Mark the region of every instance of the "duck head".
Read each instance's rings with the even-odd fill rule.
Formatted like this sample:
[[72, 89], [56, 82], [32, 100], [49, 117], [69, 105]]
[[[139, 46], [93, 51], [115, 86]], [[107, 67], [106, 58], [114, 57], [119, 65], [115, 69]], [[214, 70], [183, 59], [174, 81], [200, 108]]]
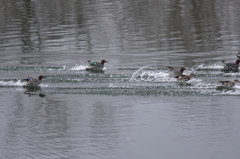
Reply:
[[232, 82], [237, 83], [240, 81], [236, 79]]
[[237, 61], [236, 59], [236, 64], [238, 64], [238, 66], [240, 62], [239, 58]]
[[43, 78], [47, 78], [45, 76], [41, 75], [37, 78], [40, 80], [42, 80]]
[[101, 64], [103, 64], [109, 61], [106, 61], [104, 58], [101, 62]]
[[182, 72], [187, 69], [185, 67], [181, 67], [180, 70]]

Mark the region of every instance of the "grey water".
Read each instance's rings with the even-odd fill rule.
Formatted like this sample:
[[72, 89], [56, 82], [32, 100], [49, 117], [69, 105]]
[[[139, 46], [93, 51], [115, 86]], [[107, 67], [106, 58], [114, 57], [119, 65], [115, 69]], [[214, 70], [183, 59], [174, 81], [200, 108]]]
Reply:
[[[219, 80], [229, 80], [240, 79], [240, 72], [228, 73], [220, 71], [223, 67], [221, 60], [233, 61], [237, 59], [236, 55], [240, 49], [240, 2], [236, 0], [137, 0], [97, 0], [40, 0], [0, 0], [0, 131], [0, 159], [43, 159], [68, 158], [107, 159], [144, 159], [148, 158], [155, 159], [163, 158], [178, 159], [239, 159], [240, 153], [238, 149], [240, 145], [240, 83], [236, 84], [234, 88], [229, 90], [223, 90], [215, 89], [220, 85]], [[166, 66], [186, 66], [185, 74], [195, 73], [196, 76], [186, 83], [178, 83], [174, 77], [170, 77]], [[45, 76], [39, 89], [27, 89], [22, 86], [26, 83], [22, 80], [29, 75], [37, 78], [41, 73]], [[99, 61], [103, 59], [108, 60], [103, 72], [90, 72], [85, 70], [88, 65], [88, 60]]]

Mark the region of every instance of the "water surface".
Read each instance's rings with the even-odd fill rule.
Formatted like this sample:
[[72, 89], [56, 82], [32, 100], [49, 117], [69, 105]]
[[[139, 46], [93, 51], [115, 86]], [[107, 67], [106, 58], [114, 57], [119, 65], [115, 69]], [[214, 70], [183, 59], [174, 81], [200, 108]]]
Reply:
[[[16, 2], [11, 0], [0, 0], [0, 100], [0, 158], [12, 159], [19, 158], [88, 158], [92, 159], [107, 158], [111, 159], [134, 158], [157, 158], [186, 159], [190, 158], [221, 159], [238, 159], [240, 154], [237, 148], [240, 146], [239, 135], [240, 111], [239, 107], [240, 83], [230, 90], [217, 90], [218, 81], [239, 79], [240, 73], [229, 73], [221, 72], [222, 66], [221, 60], [235, 61], [240, 47], [239, 11], [240, 3], [236, 0], [196, 1], [154, 0], [128, 1], [124, 0], [116, 1], [101, 0], [93, 1], [71, 0], [67, 1], [59, 0], [25, 0]], [[175, 78], [168, 75], [167, 66], [183, 66], [187, 68], [185, 74], [195, 73], [197, 75], [185, 84], [177, 82]], [[46, 76], [39, 89], [28, 89], [21, 87], [26, 83], [22, 80], [29, 75], [36, 77], [41, 74]], [[85, 72], [89, 60], [99, 61], [103, 59], [108, 59], [103, 72]]]

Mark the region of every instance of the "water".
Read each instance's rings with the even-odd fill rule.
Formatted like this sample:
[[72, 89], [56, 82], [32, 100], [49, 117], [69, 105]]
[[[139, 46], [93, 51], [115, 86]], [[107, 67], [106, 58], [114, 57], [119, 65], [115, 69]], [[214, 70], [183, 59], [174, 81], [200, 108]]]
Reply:
[[[48, 1], [28, 0], [22, 1], [0, 0], [0, 102], [0, 158], [8, 159], [23, 158], [87, 158], [92, 159], [107, 158], [111, 159], [132, 158], [159, 158], [184, 159], [188, 158], [223, 159], [227, 158], [238, 159], [240, 155], [238, 149], [240, 145], [239, 136], [240, 109], [239, 105], [240, 83], [230, 90], [217, 90], [218, 81], [239, 79], [240, 73], [227, 73], [221, 72], [222, 66], [221, 60], [235, 61], [240, 47], [239, 10], [240, 4], [237, 0], [225, 1], [172, 1], [158, 0], [126, 1], [110, 1], [106, 0], [92, 1], [71, 0], [67, 1], [55, 0]], [[197, 75], [185, 84], [177, 82], [175, 78], [168, 76], [167, 66], [186, 66], [186, 75], [192, 72]], [[23, 79], [30, 75], [36, 77], [40, 74], [46, 75], [39, 89], [27, 89], [22, 87], [24, 83]], [[99, 61], [104, 58], [110, 62], [105, 65], [104, 72], [85, 72], [89, 60], [95, 60]]]

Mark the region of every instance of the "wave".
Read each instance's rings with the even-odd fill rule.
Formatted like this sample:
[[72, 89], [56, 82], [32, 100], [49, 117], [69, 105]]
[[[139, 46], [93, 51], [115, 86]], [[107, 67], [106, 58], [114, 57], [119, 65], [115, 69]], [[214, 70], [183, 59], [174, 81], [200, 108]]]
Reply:
[[163, 71], [155, 70], [151, 69], [150, 71], [148, 66], [143, 66], [145, 67], [142, 67], [133, 73], [130, 79], [131, 82], [135, 81], [138, 82], [142, 81], [147, 82], [174, 82], [177, 80], [173, 77], [170, 77], [168, 73], [169, 72]]

